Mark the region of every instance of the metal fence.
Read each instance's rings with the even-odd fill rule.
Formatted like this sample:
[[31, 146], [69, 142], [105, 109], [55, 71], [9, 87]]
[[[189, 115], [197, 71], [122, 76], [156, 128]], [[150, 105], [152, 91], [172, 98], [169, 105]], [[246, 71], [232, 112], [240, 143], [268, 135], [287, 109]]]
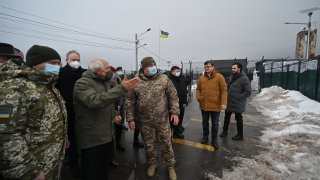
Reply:
[[268, 60], [263, 60], [256, 63], [256, 68], [259, 73], [259, 77], [260, 91], [262, 87], [263, 88], [273, 86], [279, 86], [285, 89], [294, 90], [299, 91], [306, 96], [312, 99], [320, 102], [320, 84], [319, 80], [320, 74], [320, 58], [314, 60], [303, 60], [305, 61], [291, 60], [278, 59]]

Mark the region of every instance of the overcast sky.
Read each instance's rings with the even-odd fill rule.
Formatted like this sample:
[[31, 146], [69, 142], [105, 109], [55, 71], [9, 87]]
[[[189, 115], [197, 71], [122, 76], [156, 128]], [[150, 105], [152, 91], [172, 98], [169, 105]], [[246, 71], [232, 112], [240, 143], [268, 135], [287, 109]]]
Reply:
[[[70, 0], [41, 1], [37, 0], [20, 1], [16, 0], [0, 0], [0, 41], [11, 44], [25, 52], [34, 44], [45, 45], [56, 49], [64, 59], [67, 52], [72, 49], [78, 50], [81, 55], [82, 65], [86, 68], [89, 61], [98, 56], [107, 58], [113, 66], [122, 66], [128, 70], [135, 69], [135, 58], [134, 43], [135, 33], [140, 34], [149, 28], [152, 29], [139, 37], [141, 45], [148, 44], [139, 49], [139, 61], [146, 56], [153, 56], [161, 67], [168, 67], [167, 61], [171, 61], [171, 65], [189, 61], [200, 62], [210, 59], [223, 59], [246, 58], [250, 61], [264, 58], [283, 58], [287, 57], [294, 58], [296, 35], [304, 25], [285, 25], [284, 22], [308, 22], [308, 14], [302, 14], [298, 11], [315, 7], [320, 7], [320, 0], [160, 0], [92, 0], [88, 1]], [[320, 10], [313, 12], [312, 21], [312, 28], [319, 28]], [[160, 29], [169, 33], [169, 38], [159, 40]], [[317, 54], [320, 54], [319, 40], [320, 35], [318, 35]], [[82, 44], [88, 44], [101, 47], [88, 46]], [[94, 37], [88, 34], [105, 37]], [[159, 48], [161, 57], [159, 62]]]

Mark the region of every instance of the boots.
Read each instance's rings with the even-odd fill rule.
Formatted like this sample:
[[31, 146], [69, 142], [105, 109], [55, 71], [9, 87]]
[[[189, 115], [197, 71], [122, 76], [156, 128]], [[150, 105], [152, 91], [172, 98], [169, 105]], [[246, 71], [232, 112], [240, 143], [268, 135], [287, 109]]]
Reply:
[[153, 177], [155, 174], [155, 172], [157, 165], [156, 163], [152, 163], [154, 164], [150, 164], [147, 170], [147, 174], [149, 177]]
[[169, 180], [176, 180], [177, 178], [176, 173], [174, 169], [174, 167], [169, 167], [168, 170]]

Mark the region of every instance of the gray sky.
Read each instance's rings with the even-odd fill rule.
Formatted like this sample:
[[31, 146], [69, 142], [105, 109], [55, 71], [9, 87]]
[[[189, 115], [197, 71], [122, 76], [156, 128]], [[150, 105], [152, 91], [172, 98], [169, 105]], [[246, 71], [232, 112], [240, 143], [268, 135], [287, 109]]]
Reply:
[[[135, 69], [135, 62], [134, 41], [135, 33], [142, 34], [147, 28], [152, 30], [139, 37], [141, 44], [147, 43], [146, 46], [139, 48], [139, 61], [146, 56], [154, 56], [161, 68], [168, 68], [167, 61], [171, 61], [171, 65], [189, 61], [200, 62], [210, 59], [221, 59], [246, 58], [250, 60], [259, 60], [263, 57], [268, 58], [284, 58], [288, 56], [294, 58], [296, 35], [304, 25], [285, 25], [284, 22], [308, 22], [308, 14], [302, 14], [298, 11], [315, 7], [320, 7], [320, 0], [178, 0], [92, 0], [88, 1], [70, 0], [41, 1], [37, 0], [20, 1], [16, 0], [0, 0], [0, 5], [8, 8], [0, 7], [0, 41], [9, 43], [20, 49], [25, 53], [33, 44], [45, 45], [56, 49], [64, 59], [67, 52], [73, 48], [80, 52], [83, 67], [87, 67], [87, 62], [96, 57], [106, 57], [112, 66], [124, 66], [128, 70]], [[312, 27], [319, 29], [320, 9], [312, 15]], [[169, 32], [169, 38], [160, 40], [160, 63], [158, 58], [159, 52], [159, 29]], [[117, 41], [104, 38], [93, 37], [86, 34], [78, 34], [61, 28], [108, 37], [113, 36]], [[103, 46], [119, 47], [123, 49], [95, 47], [58, 41], [64, 41]], [[9, 8], [66, 24], [60, 24], [33, 16], [8, 9]], [[320, 54], [319, 40], [320, 34], [318, 37], [317, 54]], [[36, 21], [44, 24], [33, 25]], [[97, 33], [88, 32], [82, 29], [90, 30]], [[131, 42], [118, 41], [119, 39], [123, 40]], [[52, 25], [59, 28], [54, 29]]]

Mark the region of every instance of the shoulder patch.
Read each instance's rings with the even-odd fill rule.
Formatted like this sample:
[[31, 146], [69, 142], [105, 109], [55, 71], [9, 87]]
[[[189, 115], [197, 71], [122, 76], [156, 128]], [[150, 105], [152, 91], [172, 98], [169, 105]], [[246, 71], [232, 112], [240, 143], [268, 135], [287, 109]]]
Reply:
[[0, 105], [0, 119], [8, 119], [12, 117], [12, 108], [13, 110], [12, 106], [8, 105]]

